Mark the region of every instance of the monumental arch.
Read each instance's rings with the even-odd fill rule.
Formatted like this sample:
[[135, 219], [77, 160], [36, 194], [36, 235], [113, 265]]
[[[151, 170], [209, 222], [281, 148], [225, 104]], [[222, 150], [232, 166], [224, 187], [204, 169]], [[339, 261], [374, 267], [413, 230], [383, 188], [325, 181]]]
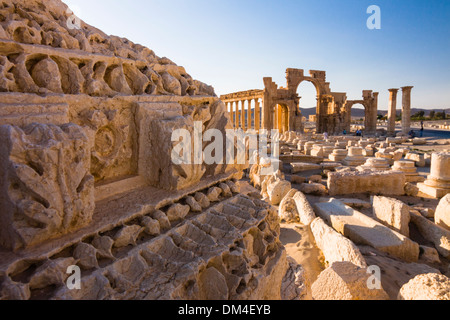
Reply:
[[[327, 132], [331, 134], [341, 133], [344, 129], [350, 132], [351, 114], [352, 106], [359, 103], [364, 106], [366, 114], [365, 127], [366, 134], [375, 134], [377, 115], [378, 93], [374, 93], [370, 90], [363, 90], [363, 100], [347, 100], [347, 93], [331, 92], [330, 83], [326, 81], [326, 71], [310, 70], [308, 76], [304, 75], [304, 70], [289, 68], [286, 71], [287, 88], [280, 87], [269, 77], [263, 78], [264, 90], [250, 90], [227, 94], [220, 97], [227, 106], [233, 123], [236, 128], [260, 130], [258, 129], [278, 129], [282, 132], [291, 131], [303, 132], [302, 117], [299, 104], [301, 98], [297, 93], [299, 85], [304, 81], [311, 82], [316, 89], [317, 98], [316, 113], [316, 127], [318, 133]], [[245, 110], [245, 105], [250, 106]], [[251, 106], [254, 100], [254, 107]]]

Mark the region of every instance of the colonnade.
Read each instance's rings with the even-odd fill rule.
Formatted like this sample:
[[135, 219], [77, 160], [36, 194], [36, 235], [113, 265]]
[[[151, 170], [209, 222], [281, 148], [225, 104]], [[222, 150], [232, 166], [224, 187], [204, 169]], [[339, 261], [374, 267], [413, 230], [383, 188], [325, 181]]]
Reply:
[[262, 128], [262, 124], [261, 117], [262, 113], [261, 110], [262, 98], [248, 98], [250, 99], [236, 100], [223, 100], [229, 113], [229, 114], [235, 129], [240, 128], [245, 131], [250, 129], [259, 130]]

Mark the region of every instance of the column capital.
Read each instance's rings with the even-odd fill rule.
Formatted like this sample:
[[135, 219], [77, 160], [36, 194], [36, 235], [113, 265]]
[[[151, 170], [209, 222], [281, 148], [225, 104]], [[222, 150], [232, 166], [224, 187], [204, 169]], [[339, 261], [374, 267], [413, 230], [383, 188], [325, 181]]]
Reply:
[[404, 86], [406, 87], [401, 87], [402, 91], [407, 91], [412, 89], [413, 88], [415, 87], [413, 86]]
[[387, 90], [390, 92], [398, 92], [399, 90], [399, 88], [392, 88]]

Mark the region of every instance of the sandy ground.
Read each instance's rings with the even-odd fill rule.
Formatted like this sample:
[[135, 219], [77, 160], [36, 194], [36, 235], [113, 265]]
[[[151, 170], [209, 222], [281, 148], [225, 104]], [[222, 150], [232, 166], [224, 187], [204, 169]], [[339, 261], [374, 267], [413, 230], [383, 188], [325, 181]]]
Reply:
[[317, 247], [315, 243], [313, 234], [311, 232], [309, 227], [304, 225], [291, 223], [292, 224], [282, 223], [281, 228], [280, 240], [287, 250], [287, 254], [293, 258], [299, 264], [305, 269], [305, 276], [307, 281], [306, 285], [309, 293], [312, 285], [319, 275], [325, 268], [324, 262], [324, 258], [321, 252]]

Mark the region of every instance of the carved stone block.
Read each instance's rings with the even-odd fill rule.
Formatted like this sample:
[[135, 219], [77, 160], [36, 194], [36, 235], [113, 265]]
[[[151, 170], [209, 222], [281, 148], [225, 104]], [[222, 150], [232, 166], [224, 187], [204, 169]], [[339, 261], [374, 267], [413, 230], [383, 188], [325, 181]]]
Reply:
[[22, 129], [9, 125], [0, 126], [0, 205], [2, 209], [0, 213], [0, 244], [11, 249], [26, 247], [80, 228], [90, 223], [94, 210], [94, 177], [89, 173], [90, 163], [90, 157], [87, 137], [79, 126], [72, 124], [66, 124], [61, 126], [40, 124], [31, 124]]

